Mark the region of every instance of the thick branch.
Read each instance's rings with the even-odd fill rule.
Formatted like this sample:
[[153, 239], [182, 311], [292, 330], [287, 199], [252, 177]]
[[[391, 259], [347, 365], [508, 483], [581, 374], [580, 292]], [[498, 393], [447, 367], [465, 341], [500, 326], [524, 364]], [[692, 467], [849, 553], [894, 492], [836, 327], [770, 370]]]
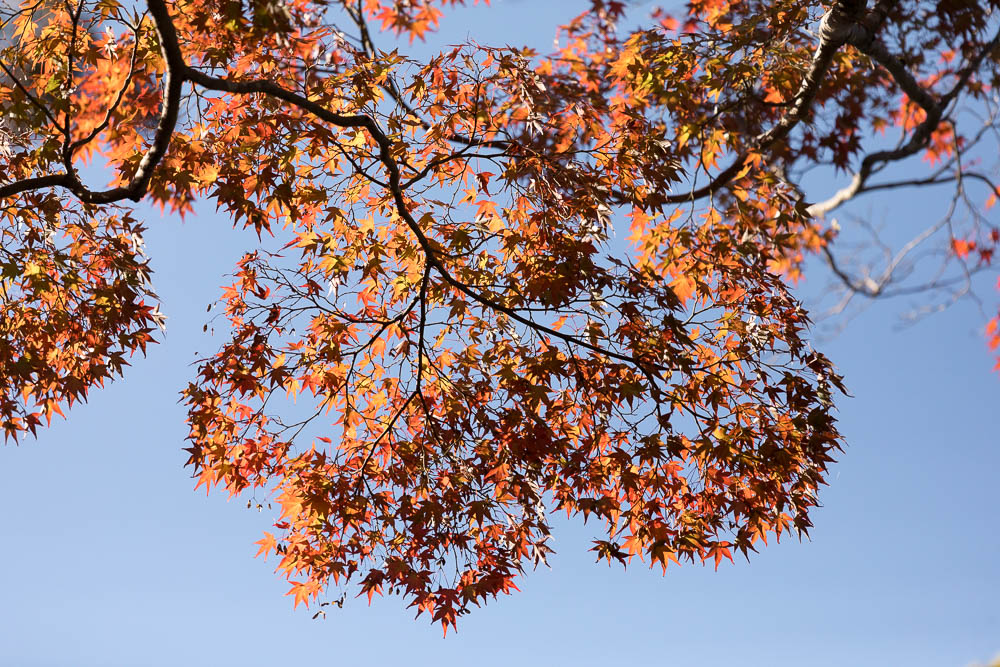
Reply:
[[144, 196], [156, 167], [166, 152], [175, 129], [186, 67], [179, 46], [175, 29], [165, 4], [160, 0], [154, 0], [148, 3], [160, 43], [161, 53], [165, 61], [164, 96], [157, 125], [151, 145], [141, 160], [135, 173], [127, 184], [103, 191], [94, 191], [84, 186], [71, 162], [66, 173], [30, 178], [0, 186], [0, 199], [44, 187], [59, 186], [69, 189], [83, 202], [97, 204], [113, 203], [127, 199], [137, 202]]
[[820, 40], [810, 65], [791, 103], [790, 110], [770, 129], [754, 138], [749, 147], [743, 150], [732, 164], [714, 177], [709, 184], [685, 194], [670, 195], [663, 198], [664, 203], [686, 203], [709, 196], [722, 189], [742, 170], [751, 154], [766, 150], [787, 136], [807, 114], [837, 51], [851, 40], [859, 39], [861, 33], [867, 34], [866, 29], [857, 22], [857, 12], [864, 9], [864, 2], [840, 0], [824, 15], [820, 25], [819, 36]]
[[812, 216], [823, 217], [856, 196], [863, 191], [868, 179], [879, 165], [907, 158], [926, 147], [933, 133], [941, 122], [948, 106], [964, 88], [985, 59], [1000, 43], [1000, 30], [996, 35], [984, 46], [961, 72], [955, 85], [938, 100], [919, 84], [901, 61], [890, 53], [884, 44], [876, 40], [860, 41], [854, 45], [887, 70], [903, 91], [925, 111], [926, 117], [914, 130], [908, 142], [895, 149], [874, 152], [864, 157], [859, 170], [853, 177], [850, 184], [825, 201], [816, 203], [807, 208]]

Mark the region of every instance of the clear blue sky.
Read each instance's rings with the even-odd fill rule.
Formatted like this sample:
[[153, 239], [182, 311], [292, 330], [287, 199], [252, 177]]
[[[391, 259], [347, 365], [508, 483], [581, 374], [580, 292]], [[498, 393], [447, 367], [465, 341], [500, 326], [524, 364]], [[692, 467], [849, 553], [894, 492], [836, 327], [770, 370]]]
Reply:
[[[396, 665], [555, 665], [658, 664], [690, 667], [956, 666], [985, 661], [1000, 651], [1000, 519], [997, 514], [1000, 425], [1000, 380], [981, 336], [982, 317], [970, 301], [900, 332], [892, 328], [902, 304], [888, 303], [868, 310], [822, 348], [841, 368], [855, 398], [840, 401], [840, 416], [848, 447], [832, 471], [809, 542], [791, 539], [765, 549], [748, 564], [674, 568], [664, 576], [637, 563], [626, 572], [593, 562], [588, 528], [575, 523], [558, 525], [552, 569], [529, 573], [520, 583], [523, 590], [463, 619], [457, 634], [442, 640], [441, 629], [403, 609], [397, 597], [368, 604], [355, 599], [323, 620], [311, 620], [312, 610], [293, 611], [285, 582], [272, 574], [274, 563], [253, 559], [254, 543], [272, 519], [218, 493], [196, 493], [183, 463], [184, 413], [176, 392], [193, 376], [193, 354], [213, 351], [223, 339], [201, 334], [206, 312], [238, 256], [257, 242], [209, 211], [181, 223], [149, 211], [147, 244], [169, 325], [165, 341], [134, 362], [125, 379], [103, 389], [34, 440], [0, 451], [0, 666], [273, 665], [379, 664]], [[551, 44], [551, 15], [574, 3], [531, 4], [530, 22], [520, 13], [529, 3], [500, 3], [492, 13], [467, 13], [468, 24], [451, 30], [488, 42]], [[922, 214], [919, 198], [878, 200], [874, 210], [893, 224], [916, 226]], [[825, 277], [803, 285], [806, 292], [822, 289]]]

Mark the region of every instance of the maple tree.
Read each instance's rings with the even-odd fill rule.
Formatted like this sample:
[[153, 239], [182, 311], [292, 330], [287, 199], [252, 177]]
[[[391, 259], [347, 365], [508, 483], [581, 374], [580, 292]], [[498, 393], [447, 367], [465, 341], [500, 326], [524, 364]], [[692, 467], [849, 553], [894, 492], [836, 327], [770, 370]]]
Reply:
[[[134, 206], [147, 200], [181, 216], [203, 199], [262, 236], [262, 248], [244, 256], [220, 299], [231, 335], [182, 394], [190, 415], [190, 462], [201, 486], [273, 494], [281, 508], [276, 532], [259, 541], [261, 555], [276, 553], [296, 604], [316, 602], [333, 586], [355, 585], [361, 595], [398, 593], [447, 629], [473, 607], [512, 589], [526, 565], [546, 560], [552, 511], [595, 518], [603, 528], [593, 550], [609, 562], [718, 562], [810, 524], [809, 513], [840, 440], [831, 411], [841, 382], [829, 361], [805, 340], [809, 319], [790, 287], [810, 254], [824, 259], [849, 296], [879, 296], [896, 290], [909, 252], [943, 229], [945, 262], [965, 280], [988, 268], [1000, 235], [988, 212], [999, 192], [984, 164], [997, 130], [998, 0], [921, 2], [693, 0], [675, 14], [600, 0], [562, 26], [552, 54], [467, 41], [422, 60], [405, 55], [407, 45], [434, 32], [459, 0], [147, 0], [23, 0], [2, 12], [0, 167], [2, 300], [0, 304], [0, 424], [14, 441], [124, 369], [128, 355], [145, 349], [161, 323]], [[901, 247], [879, 273], [853, 271], [839, 258], [833, 211], [869, 192], [945, 185], [955, 189], [945, 220]], [[806, 199], [806, 173], [829, 165], [846, 184], [827, 200]], [[901, 290], [949, 288], [956, 279], [940, 276]], [[628, 245], [614, 235], [619, 221], [628, 220]], [[1000, 345], [996, 318], [986, 331]], [[916, 177], [909, 157], [925, 158]]]

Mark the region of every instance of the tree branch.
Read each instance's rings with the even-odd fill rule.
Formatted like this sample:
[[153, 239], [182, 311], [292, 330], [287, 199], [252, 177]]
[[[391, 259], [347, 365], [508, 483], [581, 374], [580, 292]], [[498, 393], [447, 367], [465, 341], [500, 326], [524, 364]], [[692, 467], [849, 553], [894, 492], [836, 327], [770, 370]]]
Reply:
[[102, 191], [94, 191], [85, 186], [70, 162], [66, 173], [30, 178], [0, 186], [0, 198], [5, 198], [44, 187], [59, 186], [70, 189], [82, 202], [96, 204], [113, 203], [127, 199], [137, 202], [144, 196], [156, 167], [166, 152], [175, 129], [183, 84], [187, 68], [180, 50], [176, 31], [163, 0], [150, 0], [148, 7], [153, 18], [165, 64], [164, 85], [164, 96], [157, 125], [151, 145], [143, 156], [135, 173], [127, 184]]
[[790, 105], [790, 110], [770, 129], [754, 138], [749, 148], [744, 149], [730, 166], [717, 174], [709, 184], [685, 194], [670, 195], [663, 198], [663, 203], [688, 203], [711, 195], [727, 186], [730, 182], [744, 167], [751, 154], [766, 150], [787, 136], [807, 114], [837, 51], [851, 40], [859, 38], [859, 33], [866, 30], [857, 22], [858, 4], [863, 11], [865, 2], [838, 0], [826, 13], [820, 23], [819, 42], [810, 65]]
[[823, 217], [862, 192], [868, 179], [878, 165], [905, 159], [926, 147], [933, 132], [942, 121], [947, 106], [955, 99], [984, 60], [1000, 43], [1000, 30], [983, 48], [962, 71], [955, 85], [939, 99], [935, 99], [931, 93], [921, 86], [898, 58], [892, 55], [882, 42], [870, 39], [867, 43], [862, 39], [853, 45], [886, 69], [904, 92], [925, 111], [926, 117], [915, 129], [908, 142], [893, 150], [878, 151], [864, 157], [859, 170], [853, 177], [850, 184], [840, 190], [827, 200], [813, 204], [807, 209], [812, 216]]

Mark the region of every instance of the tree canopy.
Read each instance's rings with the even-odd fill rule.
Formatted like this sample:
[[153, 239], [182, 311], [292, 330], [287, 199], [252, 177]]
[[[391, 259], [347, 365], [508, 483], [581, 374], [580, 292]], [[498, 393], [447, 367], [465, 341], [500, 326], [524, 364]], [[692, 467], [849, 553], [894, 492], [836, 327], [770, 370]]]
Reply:
[[[162, 326], [135, 205], [146, 200], [182, 217], [204, 200], [261, 237], [261, 247], [243, 256], [218, 303], [229, 337], [183, 391], [190, 426], [189, 463], [202, 487], [273, 495], [280, 507], [276, 528], [257, 543], [289, 580], [295, 605], [318, 603], [337, 585], [367, 595], [396, 594], [446, 628], [477, 605], [513, 589], [524, 568], [546, 561], [552, 512], [593, 519], [603, 528], [594, 548], [600, 560], [653, 564], [730, 560], [790, 531], [805, 532], [829, 463], [842, 444], [832, 412], [843, 385], [831, 363], [807, 341], [810, 318], [792, 290], [808, 256], [822, 259], [849, 298], [938, 290], [960, 295], [976, 273], [988, 271], [1000, 234], [989, 213], [1000, 191], [994, 183], [1000, 51], [999, 0], [921, 2], [692, 0], [674, 13], [633, 3], [597, 0], [562, 26], [552, 53], [466, 41], [421, 59], [407, 52], [436, 29], [463, 0], [146, 0], [26, 0], [2, 10], [0, 207], [0, 422], [8, 440], [32, 432], [123, 369]], [[941, 219], [893, 250], [878, 270], [849, 264], [840, 253], [834, 211], [868, 194], [909, 187], [950, 189]], [[916, 272], [912, 254], [931, 240], [941, 268]], [[834, 193], [815, 193], [814, 170], [826, 169], [842, 182]], [[996, 317], [986, 327], [991, 346], [1000, 346]]]

